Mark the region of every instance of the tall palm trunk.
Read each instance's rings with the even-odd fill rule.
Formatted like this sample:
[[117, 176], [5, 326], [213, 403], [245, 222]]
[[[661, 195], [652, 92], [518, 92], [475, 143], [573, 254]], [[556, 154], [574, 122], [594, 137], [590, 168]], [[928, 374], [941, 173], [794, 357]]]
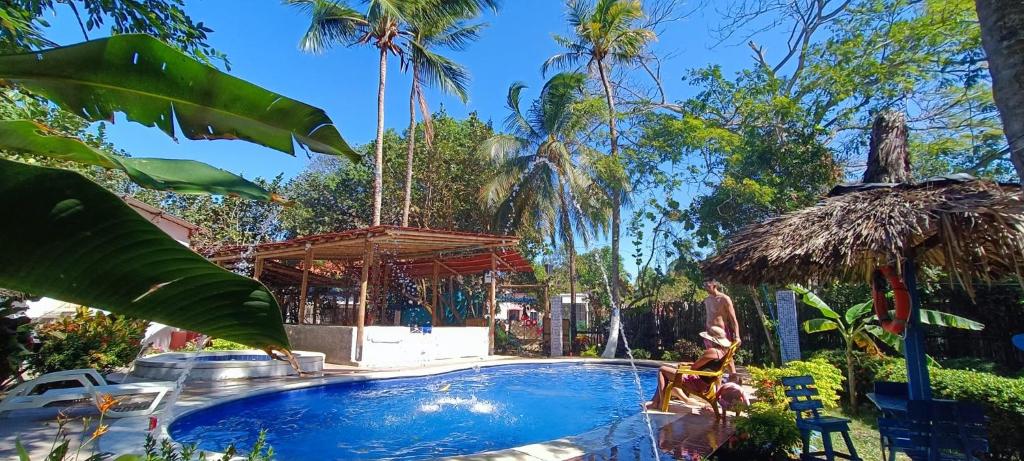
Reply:
[[993, 82], [993, 96], [1002, 120], [1005, 134], [1008, 140], [1012, 161], [1024, 185], [1024, 3], [1020, 0], [976, 0], [975, 2], [980, 24], [982, 44], [988, 59], [988, 66]]
[[[614, 358], [617, 350], [620, 328], [621, 316], [620, 276], [619, 272], [620, 260], [620, 236], [622, 197], [623, 192], [620, 188], [624, 185], [618, 183], [619, 178], [615, 178], [615, 182], [612, 186], [612, 208], [611, 239], [612, 265], [610, 277], [610, 294], [613, 306], [610, 320], [608, 341], [601, 357], [608, 358]], [[617, 138], [616, 113], [615, 102], [610, 83], [604, 68], [603, 63], [599, 60], [597, 64], [600, 78], [604, 89], [609, 113], [610, 155], [615, 163], [619, 162]]]
[[[577, 311], [575, 306], [576, 296], [576, 254], [573, 231], [567, 207], [572, 203], [564, 196], [564, 190], [561, 209], [562, 219], [565, 224], [563, 228], [568, 260], [570, 295], [569, 335], [571, 356], [576, 354], [577, 350], [576, 346], [577, 316]], [[559, 180], [560, 191], [562, 189], [561, 180]]]
[[375, 152], [374, 177], [373, 188], [374, 186], [372, 225], [377, 227], [381, 222], [382, 192], [383, 143], [384, 133], [384, 103], [386, 79], [387, 49], [381, 48], [380, 51], [378, 101], [377, 114], [377, 126]]
[[412, 85], [411, 85], [409, 106], [410, 114], [410, 121], [407, 139], [407, 150], [404, 200], [401, 225], [406, 228], [409, 224], [409, 216], [411, 204], [411, 194], [413, 174], [413, 167], [414, 153], [416, 137], [416, 127], [415, 104], [417, 96], [419, 92], [418, 84], [419, 66], [414, 60], [412, 71]]

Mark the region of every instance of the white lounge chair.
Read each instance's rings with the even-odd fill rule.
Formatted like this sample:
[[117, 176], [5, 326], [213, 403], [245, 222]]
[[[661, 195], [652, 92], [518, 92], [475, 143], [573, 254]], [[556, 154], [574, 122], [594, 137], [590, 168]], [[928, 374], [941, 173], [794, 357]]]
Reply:
[[[117, 405], [107, 411], [109, 417], [122, 417], [147, 415], [153, 412], [161, 402], [166, 393], [174, 389], [174, 382], [149, 382], [110, 384], [94, 369], [77, 369], [46, 374], [21, 384], [10, 391], [5, 399], [0, 402], [0, 413], [7, 411], [20, 409], [41, 408], [53, 403], [89, 399], [99, 403], [103, 395], [118, 397], [133, 395], [155, 394], [147, 408], [135, 410], [119, 410]], [[46, 390], [41, 392], [34, 392], [41, 385], [56, 382], [78, 382], [81, 386]]]

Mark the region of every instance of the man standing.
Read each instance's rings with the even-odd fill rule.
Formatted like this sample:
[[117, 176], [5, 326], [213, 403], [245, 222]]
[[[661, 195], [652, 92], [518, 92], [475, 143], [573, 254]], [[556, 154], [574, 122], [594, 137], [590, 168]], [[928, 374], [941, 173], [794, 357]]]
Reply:
[[[729, 339], [734, 343], [741, 343], [738, 321], [736, 317], [732, 300], [729, 296], [720, 291], [720, 284], [715, 280], [709, 279], [704, 281], [704, 287], [709, 295], [704, 301], [706, 312], [706, 321], [705, 330], [710, 331], [712, 327], [717, 327], [722, 329], [730, 335]], [[732, 360], [728, 366], [731, 374], [735, 376], [735, 366]], [[706, 343], [705, 347], [710, 347]], [[705, 343], [709, 342], [705, 339]]]

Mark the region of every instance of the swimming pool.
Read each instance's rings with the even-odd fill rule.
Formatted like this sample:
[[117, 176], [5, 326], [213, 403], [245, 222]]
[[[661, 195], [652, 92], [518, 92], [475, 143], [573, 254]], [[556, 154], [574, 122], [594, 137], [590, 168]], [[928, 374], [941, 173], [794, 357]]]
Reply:
[[[316, 459], [425, 459], [503, 449], [580, 434], [638, 413], [640, 408], [631, 367], [566, 363], [560, 364], [503, 365], [423, 377], [349, 382], [264, 394], [228, 402], [187, 414], [174, 421], [168, 431], [176, 442], [196, 443], [206, 451], [220, 451], [233, 441], [243, 452], [253, 445], [260, 429], [268, 429], [267, 438], [280, 461]], [[656, 384], [656, 369], [640, 368], [645, 395], [649, 395]]]

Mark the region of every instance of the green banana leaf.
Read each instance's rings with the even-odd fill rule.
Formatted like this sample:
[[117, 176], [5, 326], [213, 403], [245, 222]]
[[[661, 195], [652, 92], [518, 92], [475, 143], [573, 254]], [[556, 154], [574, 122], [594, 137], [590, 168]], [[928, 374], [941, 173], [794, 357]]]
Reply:
[[815, 294], [809, 290], [797, 284], [792, 284], [787, 287], [798, 295], [803, 303], [820, 311], [824, 317], [831, 319], [838, 320], [840, 319], [840, 315]]
[[[901, 355], [904, 355], [904, 343], [903, 338], [887, 331], [877, 325], [867, 325], [865, 328], [867, 332], [879, 340], [892, 348]], [[926, 354], [926, 359], [929, 366], [941, 368], [941, 365], [931, 356]]]
[[4, 210], [4, 225], [0, 227], [0, 287], [41, 295], [154, 321], [257, 347], [289, 347], [278, 304], [270, 292], [258, 281], [228, 271], [208, 261], [171, 238], [101, 186], [74, 172], [0, 160], [0, 210]]
[[127, 34], [36, 52], [0, 56], [0, 80], [22, 86], [91, 121], [113, 120], [115, 111], [123, 111], [129, 120], [157, 127], [173, 138], [178, 130], [189, 139], [242, 139], [294, 155], [294, 141], [313, 151], [331, 155], [343, 155], [358, 161], [358, 156], [344, 140], [323, 110], [272, 92], [201, 63], [151, 36], [136, 34]]
[[122, 170], [137, 184], [150, 189], [175, 191], [181, 193], [207, 193], [221, 195], [234, 195], [262, 201], [284, 201], [284, 199], [241, 177], [198, 161], [173, 159], [119, 157], [93, 148], [77, 139], [48, 133], [47, 128], [28, 120], [0, 120], [0, 147], [58, 159], [93, 165], [109, 169], [117, 168]]
[[820, 318], [816, 319], [811, 319], [804, 322], [803, 325], [804, 331], [808, 333], [816, 333], [835, 330], [839, 329], [839, 324], [832, 320]]
[[984, 324], [967, 318], [943, 312], [926, 309], [920, 309], [920, 319], [921, 323], [926, 324], [944, 327], [971, 330], [980, 330], [984, 329]]
[[873, 310], [873, 301], [868, 301], [863, 303], [857, 304], [847, 309], [844, 316], [848, 325], [854, 325], [856, 321]]

